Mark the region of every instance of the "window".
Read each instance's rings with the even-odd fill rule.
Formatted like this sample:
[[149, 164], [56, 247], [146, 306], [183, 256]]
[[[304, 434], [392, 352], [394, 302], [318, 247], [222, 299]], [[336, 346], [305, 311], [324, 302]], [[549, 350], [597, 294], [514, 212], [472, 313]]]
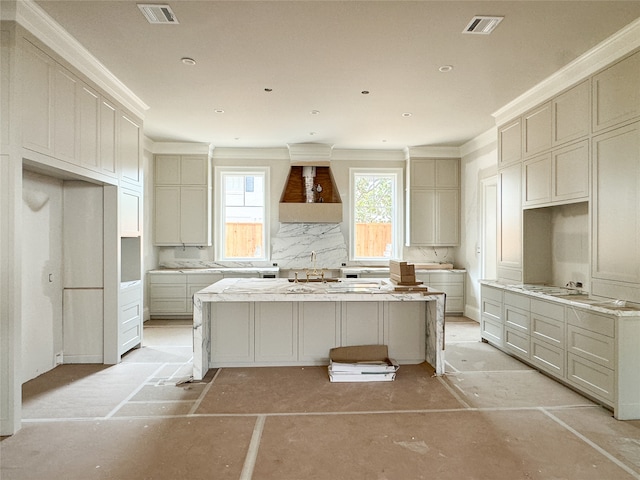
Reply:
[[351, 260], [382, 260], [392, 258], [401, 258], [402, 234], [402, 169], [369, 169], [351, 168], [350, 172], [351, 188]]
[[216, 232], [217, 230], [216, 257], [220, 260], [268, 260], [268, 211], [267, 207], [268, 191], [268, 169], [264, 168], [243, 169], [230, 167], [216, 167]]

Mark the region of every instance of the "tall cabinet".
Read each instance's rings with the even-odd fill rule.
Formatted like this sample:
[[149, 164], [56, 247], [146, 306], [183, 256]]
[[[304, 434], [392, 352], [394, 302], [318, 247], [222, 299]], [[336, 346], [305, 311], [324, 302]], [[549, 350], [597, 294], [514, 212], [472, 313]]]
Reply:
[[179, 245], [206, 246], [211, 246], [211, 177], [210, 158], [208, 154], [196, 155], [163, 155], [155, 155], [154, 164], [155, 172], [154, 176], [155, 194], [154, 208], [155, 244], [161, 246], [175, 246]]
[[406, 239], [407, 246], [454, 246], [460, 244], [460, 158], [410, 158], [407, 164], [407, 203], [408, 215]]

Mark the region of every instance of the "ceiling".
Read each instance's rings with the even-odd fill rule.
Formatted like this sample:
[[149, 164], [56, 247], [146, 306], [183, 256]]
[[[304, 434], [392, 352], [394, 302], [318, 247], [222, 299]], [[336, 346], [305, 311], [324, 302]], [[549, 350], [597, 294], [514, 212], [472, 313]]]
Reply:
[[[177, 17], [179, 24], [150, 25], [132, 0], [36, 0], [41, 7], [150, 107], [145, 118], [145, 134], [154, 141], [205, 142], [218, 147], [283, 147], [291, 143], [318, 142], [346, 149], [397, 149], [422, 145], [459, 146], [495, 125], [491, 114], [640, 16], [640, 1], [412, 1], [166, 1]], [[491, 35], [474, 35], [461, 33], [474, 15], [493, 15], [505, 17]], [[196, 60], [195, 66], [181, 63], [183, 56]], [[439, 66], [453, 65], [451, 72], [440, 73]]]

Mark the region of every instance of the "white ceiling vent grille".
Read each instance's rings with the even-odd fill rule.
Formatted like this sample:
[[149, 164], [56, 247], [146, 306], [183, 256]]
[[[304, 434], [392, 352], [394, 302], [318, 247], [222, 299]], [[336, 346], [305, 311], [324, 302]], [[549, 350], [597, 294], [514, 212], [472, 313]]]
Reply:
[[165, 4], [137, 4], [138, 7], [150, 24], [178, 24], [179, 22], [169, 5]]
[[473, 34], [478, 34], [487, 35], [491, 33], [498, 25], [502, 21], [504, 17], [496, 16], [474, 16], [462, 33]]

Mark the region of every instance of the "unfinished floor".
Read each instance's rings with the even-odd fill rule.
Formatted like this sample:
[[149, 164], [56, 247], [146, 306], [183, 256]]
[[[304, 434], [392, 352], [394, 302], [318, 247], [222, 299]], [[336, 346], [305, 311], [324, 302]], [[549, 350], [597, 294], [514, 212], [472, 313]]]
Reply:
[[207, 479], [348, 480], [473, 479], [555, 479], [588, 480], [640, 479], [640, 421], [615, 421], [609, 411], [480, 341], [478, 324], [467, 318], [447, 318], [447, 376], [435, 378], [429, 365], [401, 366], [395, 382], [378, 383], [330, 384], [325, 367], [243, 368], [212, 370], [202, 383], [182, 383], [191, 374], [191, 327], [183, 322], [157, 321], [145, 323], [144, 346], [127, 354], [120, 365], [64, 365], [23, 385], [23, 427], [15, 436], [3, 438], [0, 444], [0, 479], [27, 479]]

